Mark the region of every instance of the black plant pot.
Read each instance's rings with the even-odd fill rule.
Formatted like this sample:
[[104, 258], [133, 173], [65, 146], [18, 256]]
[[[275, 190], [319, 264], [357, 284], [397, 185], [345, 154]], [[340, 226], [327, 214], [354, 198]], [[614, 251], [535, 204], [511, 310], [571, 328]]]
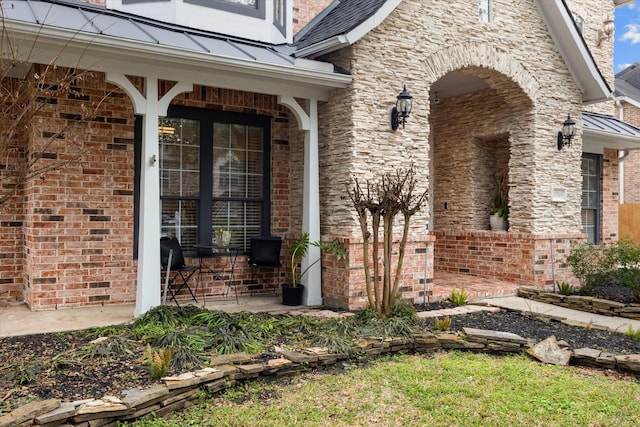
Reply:
[[304, 285], [298, 284], [295, 288], [289, 284], [282, 284], [282, 301], [283, 305], [290, 306], [297, 306], [302, 304], [302, 301], [304, 289]]

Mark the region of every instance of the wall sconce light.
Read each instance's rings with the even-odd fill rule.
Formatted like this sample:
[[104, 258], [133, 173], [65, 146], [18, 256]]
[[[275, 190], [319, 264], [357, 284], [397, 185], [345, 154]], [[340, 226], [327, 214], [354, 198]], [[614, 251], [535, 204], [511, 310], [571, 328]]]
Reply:
[[411, 112], [412, 108], [412, 96], [408, 93], [406, 89], [406, 85], [404, 85], [403, 90], [397, 97], [397, 101], [391, 112], [391, 127], [393, 131], [397, 130], [401, 123], [404, 130], [405, 123]]
[[565, 146], [571, 146], [571, 142], [575, 134], [576, 130], [575, 128], [576, 122], [568, 115], [568, 119], [564, 121], [562, 127], [562, 131], [558, 132], [557, 139], [557, 145], [559, 151]]
[[613, 33], [614, 29], [614, 22], [612, 18], [608, 18], [602, 23], [602, 28], [598, 30], [598, 41], [597, 46], [600, 47], [603, 41], [610, 39]]

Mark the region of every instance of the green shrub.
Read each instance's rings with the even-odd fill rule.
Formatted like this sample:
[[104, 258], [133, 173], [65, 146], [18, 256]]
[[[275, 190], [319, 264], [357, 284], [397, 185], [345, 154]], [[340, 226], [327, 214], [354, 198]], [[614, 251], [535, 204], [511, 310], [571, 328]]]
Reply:
[[155, 350], [148, 346], [147, 353], [147, 364], [151, 378], [155, 379], [159, 379], [165, 376], [172, 361], [173, 357], [173, 348], [164, 348]]
[[557, 284], [558, 288], [558, 292], [563, 295], [570, 295], [574, 294], [576, 290], [573, 286], [568, 283], [563, 281], [564, 282], [560, 282]]
[[623, 238], [616, 243], [599, 245], [588, 243], [572, 243], [571, 252], [567, 259], [574, 275], [579, 279], [582, 289], [587, 293], [602, 284], [611, 283], [629, 287], [637, 296], [640, 291], [640, 247], [627, 238]]
[[628, 330], [625, 333], [626, 336], [636, 339], [640, 339], [640, 329], [635, 330], [632, 326], [629, 326]]
[[454, 288], [451, 293], [450, 299], [452, 303], [458, 306], [466, 305], [468, 302], [468, 296], [465, 289], [463, 288], [459, 291], [455, 288]]

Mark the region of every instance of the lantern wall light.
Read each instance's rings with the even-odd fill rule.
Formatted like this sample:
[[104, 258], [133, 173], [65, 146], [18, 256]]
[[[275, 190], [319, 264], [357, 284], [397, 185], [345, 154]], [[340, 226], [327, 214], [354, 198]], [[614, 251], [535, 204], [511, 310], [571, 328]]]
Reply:
[[571, 142], [576, 132], [576, 127], [575, 129], [576, 122], [568, 115], [568, 119], [564, 121], [562, 126], [562, 130], [558, 132], [557, 139], [557, 146], [558, 150], [562, 150], [562, 148], [566, 146], [569, 147], [571, 146]]
[[393, 131], [397, 130], [401, 124], [404, 130], [405, 123], [411, 112], [412, 108], [412, 97], [406, 89], [406, 85], [404, 85], [403, 90], [397, 97], [396, 105], [393, 108], [391, 112], [391, 127]]

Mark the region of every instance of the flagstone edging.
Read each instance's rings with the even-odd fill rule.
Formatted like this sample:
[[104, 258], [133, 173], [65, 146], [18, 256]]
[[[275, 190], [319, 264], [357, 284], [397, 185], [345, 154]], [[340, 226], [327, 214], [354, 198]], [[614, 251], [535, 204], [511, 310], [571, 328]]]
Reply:
[[640, 320], [640, 304], [627, 304], [588, 296], [574, 295], [565, 295], [532, 288], [521, 288], [518, 289], [518, 296], [532, 300], [577, 310], [587, 312], [608, 316], [621, 317]]
[[[0, 417], [0, 427], [47, 426], [115, 427], [117, 422], [137, 419], [150, 416], [159, 417], [190, 407], [201, 391], [217, 393], [242, 381], [260, 377], [292, 375], [308, 369], [330, 365], [349, 358], [348, 354], [332, 354], [326, 348], [312, 347], [294, 350], [276, 349], [267, 361], [260, 361], [242, 353], [230, 355], [214, 356], [210, 362], [210, 367], [162, 379], [162, 383], [143, 390], [135, 388], [121, 391], [123, 397], [105, 396], [99, 399], [90, 399], [68, 402], [51, 399], [26, 404]], [[547, 363], [557, 363], [554, 358], [546, 360], [539, 353], [540, 348], [552, 347], [561, 360], [575, 364], [640, 373], [640, 354], [628, 355], [616, 355], [589, 348], [571, 350], [555, 342], [555, 338], [551, 337], [538, 344], [512, 333], [468, 328], [464, 328], [462, 333], [416, 333], [410, 339], [364, 337], [360, 339], [354, 352], [360, 360], [374, 358], [382, 354], [415, 352], [422, 353], [454, 349], [482, 352], [517, 353], [525, 352]]]

